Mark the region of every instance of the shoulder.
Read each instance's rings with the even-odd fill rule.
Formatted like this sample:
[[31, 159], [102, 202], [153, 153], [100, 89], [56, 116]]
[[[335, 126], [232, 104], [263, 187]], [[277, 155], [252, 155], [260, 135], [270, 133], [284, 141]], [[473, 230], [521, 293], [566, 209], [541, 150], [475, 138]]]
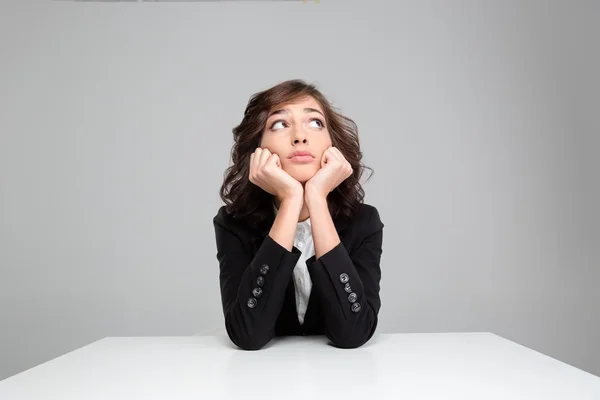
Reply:
[[238, 219], [227, 210], [227, 206], [223, 205], [217, 210], [216, 214], [213, 218], [213, 223], [215, 228], [219, 228], [228, 230], [236, 233], [241, 234], [246, 230], [246, 224], [242, 221]]
[[226, 205], [221, 205], [213, 218], [213, 224], [216, 230], [226, 230], [240, 237], [258, 237], [264, 234], [264, 230], [268, 228], [269, 221], [263, 221], [259, 223], [250, 221], [248, 217], [239, 216], [229, 210]]
[[355, 215], [350, 222], [354, 229], [357, 229], [366, 233], [371, 233], [375, 231], [380, 230], [384, 227], [384, 223], [382, 221], [379, 210], [373, 205], [365, 203], [361, 203], [358, 207], [357, 211]]
[[372, 218], [374, 217], [379, 219], [379, 210], [373, 205], [365, 203], [361, 203], [358, 208], [358, 212], [357, 215], [359, 215], [363, 217], [364, 218]]
[[225, 205], [221, 205], [218, 210], [216, 214], [213, 219], [213, 222], [219, 224], [223, 225], [231, 223], [234, 220], [232, 215], [227, 211], [227, 207]]

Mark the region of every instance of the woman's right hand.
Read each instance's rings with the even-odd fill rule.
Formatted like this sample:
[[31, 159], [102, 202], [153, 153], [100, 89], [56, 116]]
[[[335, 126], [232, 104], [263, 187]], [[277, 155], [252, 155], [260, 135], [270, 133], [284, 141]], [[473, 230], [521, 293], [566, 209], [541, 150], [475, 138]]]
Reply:
[[249, 177], [250, 181], [264, 190], [282, 200], [295, 196], [303, 197], [303, 189], [302, 184], [282, 169], [280, 160], [278, 155], [270, 152], [268, 149], [264, 149], [259, 147], [250, 155], [250, 168]]

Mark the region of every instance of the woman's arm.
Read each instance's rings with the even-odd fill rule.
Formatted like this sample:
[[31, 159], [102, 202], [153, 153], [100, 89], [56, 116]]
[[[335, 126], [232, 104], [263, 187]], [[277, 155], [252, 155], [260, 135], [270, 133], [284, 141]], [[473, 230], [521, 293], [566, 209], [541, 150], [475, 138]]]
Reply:
[[259, 350], [273, 338], [275, 325], [283, 305], [286, 289], [301, 253], [293, 247], [293, 240], [301, 205], [294, 201], [282, 202], [270, 232], [265, 238], [256, 255], [252, 257], [244, 246], [243, 231], [236, 227], [231, 219], [222, 208], [213, 221], [216, 235], [217, 255], [220, 271], [219, 276], [222, 301], [226, 330], [232, 342], [242, 349]]
[[268, 235], [289, 251], [292, 251], [293, 247], [293, 243], [300, 213], [303, 206], [303, 196], [301, 193], [299, 196], [286, 198], [282, 201], [272, 226]]
[[[380, 219], [378, 211], [373, 207], [368, 208], [369, 213], [357, 219], [355, 223], [355, 234], [361, 234], [360, 243], [351, 255], [340, 241], [336, 231], [331, 229], [333, 223], [326, 205], [314, 200], [309, 206], [316, 254], [306, 262], [314, 286], [321, 296], [324, 309], [326, 335], [336, 347], [355, 348], [364, 344], [374, 335], [378, 321], [378, 314], [381, 304], [379, 293], [381, 276], [380, 261], [382, 253], [383, 224]], [[312, 215], [319, 215], [314, 220]]]

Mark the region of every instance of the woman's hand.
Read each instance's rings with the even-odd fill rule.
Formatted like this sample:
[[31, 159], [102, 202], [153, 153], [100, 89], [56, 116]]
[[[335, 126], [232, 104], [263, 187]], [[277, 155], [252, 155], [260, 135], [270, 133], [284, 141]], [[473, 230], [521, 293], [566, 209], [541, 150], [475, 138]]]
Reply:
[[277, 197], [281, 200], [296, 196], [303, 196], [303, 185], [282, 169], [278, 154], [271, 153], [268, 149], [263, 149], [259, 147], [250, 155], [250, 165], [249, 180], [267, 192]]
[[306, 195], [315, 196], [322, 198], [326, 198], [328, 194], [346, 179], [352, 175], [353, 170], [350, 164], [336, 147], [330, 146], [323, 154], [321, 161], [321, 168], [305, 185], [305, 191]]

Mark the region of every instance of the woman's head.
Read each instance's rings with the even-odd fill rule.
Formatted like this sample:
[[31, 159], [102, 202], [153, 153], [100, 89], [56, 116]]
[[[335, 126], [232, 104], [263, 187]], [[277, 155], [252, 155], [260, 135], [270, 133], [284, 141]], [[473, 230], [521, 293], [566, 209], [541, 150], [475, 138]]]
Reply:
[[[328, 195], [328, 202], [333, 215], [352, 216], [358, 205], [363, 200], [364, 192], [359, 181], [365, 168], [370, 169], [361, 164], [362, 154], [360, 150], [357, 127], [353, 121], [339, 113], [316, 87], [301, 80], [288, 80], [268, 89], [252, 95], [247, 105], [241, 123], [233, 129], [234, 143], [231, 153], [233, 165], [228, 168], [219, 194], [227, 205], [229, 211], [241, 217], [258, 221], [264, 219], [271, 210], [273, 197], [249, 181], [249, 166], [250, 156], [258, 147], [265, 148], [279, 156], [282, 168], [293, 177], [302, 183], [306, 182], [319, 170], [323, 153], [330, 145], [338, 148], [353, 168], [353, 174]], [[308, 151], [315, 157], [311, 162], [296, 162], [289, 157], [296, 151]]]
[[[326, 122], [325, 109], [315, 98], [309, 95], [304, 95], [271, 108], [268, 114], [266, 122], [259, 139], [259, 147], [268, 149], [272, 153], [277, 154], [280, 159], [282, 169], [301, 183], [308, 181], [320, 168], [322, 155], [332, 144], [332, 139]], [[307, 161], [297, 162], [293, 155], [299, 151], [311, 153]]]

